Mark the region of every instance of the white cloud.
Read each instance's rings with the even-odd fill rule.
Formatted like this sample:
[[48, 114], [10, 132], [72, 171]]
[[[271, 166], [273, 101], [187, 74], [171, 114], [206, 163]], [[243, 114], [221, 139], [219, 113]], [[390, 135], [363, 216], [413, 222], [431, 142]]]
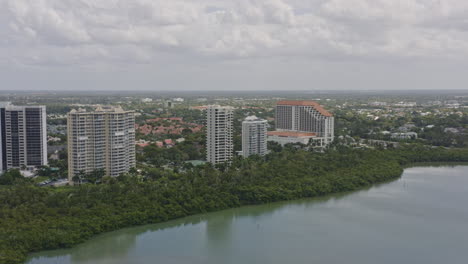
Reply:
[[464, 0], [241, 0], [98, 0], [0, 0], [0, 63], [9, 64], [59, 65], [64, 64], [83, 65], [97, 63], [157, 63], [158, 56], [165, 53], [202, 58], [217, 58], [221, 60], [233, 58], [297, 56], [304, 57], [332, 56], [336, 57], [379, 58], [466, 58], [468, 54], [468, 2]]

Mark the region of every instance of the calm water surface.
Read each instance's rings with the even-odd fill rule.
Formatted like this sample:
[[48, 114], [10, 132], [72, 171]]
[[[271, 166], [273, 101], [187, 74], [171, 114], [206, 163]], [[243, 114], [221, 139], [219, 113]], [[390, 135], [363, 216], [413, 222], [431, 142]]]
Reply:
[[197, 263], [217, 264], [222, 263], [279, 263], [356, 264], [433, 263], [468, 264], [468, 166], [451, 167], [416, 167], [405, 170], [403, 177], [399, 180], [354, 193], [324, 198], [246, 207], [190, 217], [165, 223], [125, 229], [101, 235], [72, 249], [42, 252], [31, 256], [27, 264], [85, 264], [162, 263], [166, 264]]

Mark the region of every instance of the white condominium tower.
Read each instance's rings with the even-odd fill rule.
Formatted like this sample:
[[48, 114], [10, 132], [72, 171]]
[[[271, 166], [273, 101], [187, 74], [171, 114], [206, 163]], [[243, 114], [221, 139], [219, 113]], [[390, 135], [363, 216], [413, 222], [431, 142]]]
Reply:
[[313, 101], [278, 101], [276, 108], [276, 131], [301, 132], [306, 132], [315, 133], [319, 138], [323, 138], [325, 144], [331, 143], [334, 138], [334, 116], [317, 103]]
[[9, 169], [19, 169], [24, 168], [31, 169], [40, 166], [47, 165], [47, 135], [46, 110], [46, 106], [15, 106], [8, 103], [2, 103], [0, 106], [1, 139], [0, 143], [1, 147], [0, 155], [1, 157], [0, 170], [5, 171]]
[[81, 172], [88, 173], [96, 169], [104, 169], [107, 176], [116, 177], [123, 173], [128, 172], [130, 168], [135, 167], [135, 123], [133, 111], [125, 111], [120, 107], [99, 107], [93, 112], [87, 112], [85, 109], [73, 110], [68, 114], [68, 152], [69, 174], [69, 180]]
[[217, 164], [226, 162], [230, 162], [233, 156], [233, 107], [222, 107], [218, 105], [208, 106], [206, 111], [207, 125], [207, 161], [213, 164]]
[[263, 156], [267, 154], [267, 130], [268, 124], [267, 120], [257, 118], [256, 116], [249, 116], [243, 121], [242, 126], [242, 156], [247, 157], [254, 154]]

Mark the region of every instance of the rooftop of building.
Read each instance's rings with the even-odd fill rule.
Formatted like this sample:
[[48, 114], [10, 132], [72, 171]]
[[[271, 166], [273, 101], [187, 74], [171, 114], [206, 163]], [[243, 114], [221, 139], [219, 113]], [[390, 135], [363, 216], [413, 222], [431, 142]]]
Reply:
[[285, 131], [268, 131], [267, 134], [269, 136], [289, 137], [316, 137], [317, 135], [316, 133], [304, 132]]
[[323, 115], [328, 117], [332, 117], [333, 115], [322, 107], [320, 104], [314, 101], [306, 100], [297, 101], [293, 100], [285, 100], [277, 102], [277, 105], [298, 106], [311, 106]]
[[87, 110], [83, 108], [73, 109], [69, 112], [72, 113], [123, 113], [134, 112], [132, 111], [126, 111], [120, 106], [104, 106], [98, 105], [93, 112], [87, 112]]
[[209, 105], [208, 104], [207, 109], [219, 109], [234, 110], [235, 108], [231, 106], [227, 106], [215, 105]]
[[19, 111], [28, 108], [38, 108], [45, 109], [45, 106], [43, 105], [15, 105], [10, 102], [0, 102], [0, 108], [5, 108], [6, 110]]
[[258, 118], [257, 116], [253, 115], [254, 116], [250, 116], [246, 117], [244, 121], [252, 122], [255, 121], [262, 121], [263, 123], [263, 121], [267, 122], [266, 121], [265, 119]]

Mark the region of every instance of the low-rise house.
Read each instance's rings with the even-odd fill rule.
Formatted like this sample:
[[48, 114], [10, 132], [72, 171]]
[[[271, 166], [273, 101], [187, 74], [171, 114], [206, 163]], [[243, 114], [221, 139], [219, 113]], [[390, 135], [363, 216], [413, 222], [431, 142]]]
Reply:
[[169, 121], [176, 121], [183, 122], [183, 118], [181, 117], [171, 117], [169, 118], [159, 118], [147, 119], [146, 122], [148, 123], [152, 122]]
[[416, 125], [409, 123], [407, 124], [405, 124], [405, 125], [398, 128], [398, 131], [403, 132], [408, 132], [417, 127], [416, 126]]
[[49, 160], [59, 160], [59, 154], [57, 149], [53, 154], [50, 155]]
[[175, 102], [184, 102], [185, 101], [184, 98], [173, 98], [172, 101]]
[[189, 108], [192, 110], [197, 110], [202, 111], [207, 110], [208, 106], [193, 106]]
[[387, 103], [385, 102], [381, 102], [375, 101], [377, 102], [372, 102], [368, 104], [371, 106], [375, 106], [373, 107], [378, 106], [387, 106]]
[[145, 135], [153, 134], [154, 135], [161, 135], [168, 134], [177, 135], [181, 135], [185, 129], [191, 130], [192, 133], [200, 132], [204, 126], [193, 123], [188, 123], [184, 122], [182, 118], [178, 117], [174, 117], [172, 118], [159, 118], [149, 119], [145, 121], [148, 123], [154, 123], [162, 121], [168, 121], [171, 123], [164, 125], [156, 126], [148, 124], [140, 125], [135, 125], [136, 130]]
[[50, 142], [60, 142], [61, 140], [61, 138], [49, 136], [48, 137], [47, 141]]
[[392, 139], [398, 139], [403, 140], [412, 139], [416, 139], [418, 138], [418, 134], [415, 132], [407, 132], [405, 133], [392, 133], [391, 136]]
[[295, 144], [299, 143], [302, 144], [307, 145], [312, 142], [314, 146], [324, 146], [326, 139], [321, 137], [317, 137], [316, 133], [301, 132], [279, 131], [268, 131], [267, 134], [267, 140], [275, 142], [283, 146], [291, 143]]
[[417, 105], [417, 103], [415, 102], [399, 102], [393, 105], [396, 107], [416, 107]]
[[460, 133], [460, 129], [456, 128], [445, 128], [444, 131], [444, 133], [449, 133], [447, 132], [451, 133], [456, 134]]
[[171, 147], [175, 144], [174, 143], [172, 139], [165, 139], [164, 141], [164, 145], [166, 145], [167, 147]]

